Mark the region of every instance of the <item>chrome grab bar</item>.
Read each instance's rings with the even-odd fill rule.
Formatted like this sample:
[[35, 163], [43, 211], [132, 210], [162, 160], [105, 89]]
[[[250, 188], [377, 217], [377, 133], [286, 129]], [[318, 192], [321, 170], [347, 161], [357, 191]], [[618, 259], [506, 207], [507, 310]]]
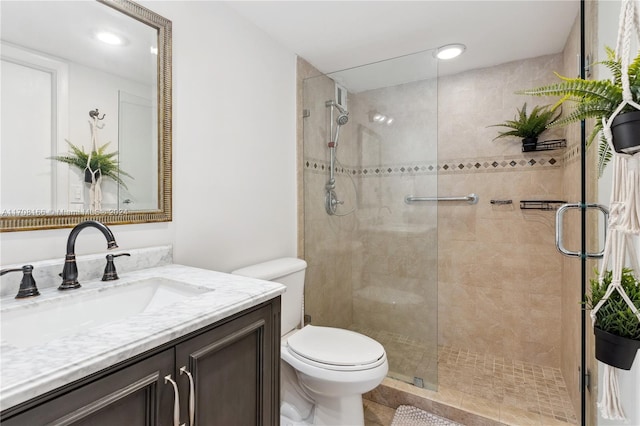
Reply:
[[472, 193], [466, 196], [442, 197], [418, 197], [411, 195], [407, 195], [405, 198], [405, 203], [409, 204], [415, 202], [421, 202], [444, 201], [466, 201], [470, 204], [477, 204], [479, 197], [476, 193]]

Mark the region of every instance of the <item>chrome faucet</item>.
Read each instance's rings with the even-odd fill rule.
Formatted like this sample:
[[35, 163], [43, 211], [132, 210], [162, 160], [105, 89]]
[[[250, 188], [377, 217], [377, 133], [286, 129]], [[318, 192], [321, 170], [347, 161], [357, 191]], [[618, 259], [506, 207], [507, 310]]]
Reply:
[[67, 242], [66, 254], [65, 259], [65, 263], [61, 274], [63, 282], [58, 288], [60, 290], [65, 290], [79, 288], [78, 273], [75, 255], [75, 242], [78, 235], [82, 230], [88, 227], [93, 227], [101, 231], [107, 241], [107, 248], [112, 249], [118, 247], [112, 232], [107, 226], [100, 222], [93, 220], [88, 220], [81, 223], [74, 227], [70, 233]]

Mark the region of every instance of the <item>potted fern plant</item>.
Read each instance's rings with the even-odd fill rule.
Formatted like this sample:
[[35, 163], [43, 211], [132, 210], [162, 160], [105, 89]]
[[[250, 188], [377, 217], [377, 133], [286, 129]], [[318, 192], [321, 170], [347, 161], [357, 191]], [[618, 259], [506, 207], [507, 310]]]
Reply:
[[488, 127], [505, 127], [511, 129], [500, 133], [494, 140], [500, 138], [513, 136], [522, 138], [522, 149], [524, 152], [536, 150], [538, 138], [547, 128], [548, 125], [559, 117], [560, 113], [555, 115], [555, 108], [549, 108], [549, 106], [536, 106], [531, 110], [530, 114], [527, 114], [527, 105], [525, 102], [521, 109], [517, 109], [517, 113], [513, 120], [508, 120], [502, 123], [493, 125]]
[[117, 150], [106, 154], [106, 149], [110, 143], [99, 146], [96, 151], [91, 152], [91, 157], [88, 167], [89, 153], [85, 152], [83, 148], [77, 146], [66, 140], [71, 150], [68, 154], [55, 156], [50, 158], [73, 166], [84, 172], [84, 182], [91, 183], [100, 176], [112, 179], [126, 189], [127, 187], [121, 176], [132, 177], [120, 168], [118, 161], [114, 158], [118, 154]]
[[[614, 78], [603, 80], [586, 80], [579, 78], [570, 78], [557, 75], [562, 81], [554, 84], [532, 89], [523, 90], [516, 93], [539, 96], [561, 96], [556, 105], [562, 105], [568, 102], [575, 104], [575, 108], [566, 116], [550, 123], [548, 127], [556, 127], [591, 118], [595, 118], [595, 127], [586, 140], [588, 147], [600, 132], [601, 133], [599, 151], [599, 172], [601, 173], [611, 157], [610, 148], [601, 132], [603, 128], [602, 119], [608, 120], [614, 113], [623, 101], [622, 81], [622, 68], [621, 59], [617, 57], [613, 49], [606, 47], [607, 59], [598, 63], [606, 66]], [[613, 143], [616, 151], [631, 154], [640, 151], [640, 111], [627, 104], [613, 121], [611, 126], [613, 135]], [[640, 54], [629, 65], [627, 70], [633, 101], [637, 103], [640, 99]]]
[[[596, 358], [601, 361], [614, 367], [627, 370], [631, 368], [637, 352], [640, 347], [640, 322], [619, 293], [614, 291], [596, 314], [594, 329], [596, 340]], [[621, 286], [632, 302], [636, 307], [640, 309], [640, 283], [631, 269], [624, 268], [622, 272]], [[607, 270], [601, 285], [598, 279], [590, 280], [591, 294], [586, 297], [586, 309], [593, 309], [604, 296], [607, 289], [612, 280], [612, 272]]]

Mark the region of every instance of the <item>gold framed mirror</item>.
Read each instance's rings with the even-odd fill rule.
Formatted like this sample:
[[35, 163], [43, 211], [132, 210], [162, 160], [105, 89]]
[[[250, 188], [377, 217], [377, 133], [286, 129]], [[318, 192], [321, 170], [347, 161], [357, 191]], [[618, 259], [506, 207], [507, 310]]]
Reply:
[[[1, 2], [2, 112], [0, 218], [0, 232], [23, 231], [71, 227], [84, 220], [93, 219], [110, 225], [172, 221], [172, 26], [171, 21], [129, 0], [98, 0], [94, 2], [61, 1], [57, 2]], [[73, 154], [73, 146], [94, 155], [102, 149], [117, 165], [115, 178], [104, 172], [96, 193], [96, 180], [86, 182], [82, 169], [59, 159]], [[103, 46], [96, 36], [98, 28], [105, 28], [123, 37], [119, 45]], [[39, 87], [40, 92], [29, 92], [23, 88]], [[99, 110], [99, 122], [92, 114]], [[15, 86], [15, 91], [3, 90]], [[93, 204], [99, 195], [101, 202]]]

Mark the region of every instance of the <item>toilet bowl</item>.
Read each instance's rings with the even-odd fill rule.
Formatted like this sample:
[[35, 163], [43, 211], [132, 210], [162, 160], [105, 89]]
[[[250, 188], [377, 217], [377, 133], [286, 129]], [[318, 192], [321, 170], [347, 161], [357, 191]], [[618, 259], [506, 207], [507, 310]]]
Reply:
[[281, 352], [281, 359], [295, 370], [299, 385], [315, 403], [312, 424], [321, 425], [364, 425], [362, 394], [371, 390], [379, 385], [388, 372], [388, 364], [384, 348], [376, 341], [358, 333], [341, 329], [308, 325], [282, 341]]
[[281, 383], [281, 426], [319, 425], [364, 426], [362, 394], [371, 390], [380, 384], [388, 372], [388, 363], [384, 347], [373, 339], [355, 332], [338, 328], [307, 325], [298, 330], [302, 317], [305, 261], [293, 258], [283, 258], [236, 270], [234, 274], [278, 282], [288, 287], [282, 298]]

